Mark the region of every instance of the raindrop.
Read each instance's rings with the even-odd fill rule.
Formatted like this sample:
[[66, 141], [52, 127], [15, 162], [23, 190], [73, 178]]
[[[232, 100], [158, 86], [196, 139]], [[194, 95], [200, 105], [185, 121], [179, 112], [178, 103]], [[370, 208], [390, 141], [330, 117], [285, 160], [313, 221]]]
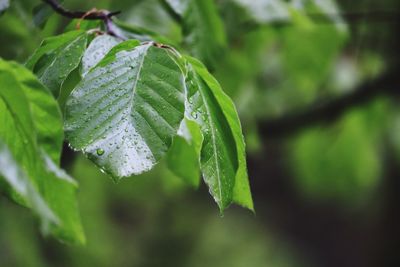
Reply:
[[96, 150], [96, 152], [98, 156], [102, 156], [105, 152], [103, 149], [100, 148]]

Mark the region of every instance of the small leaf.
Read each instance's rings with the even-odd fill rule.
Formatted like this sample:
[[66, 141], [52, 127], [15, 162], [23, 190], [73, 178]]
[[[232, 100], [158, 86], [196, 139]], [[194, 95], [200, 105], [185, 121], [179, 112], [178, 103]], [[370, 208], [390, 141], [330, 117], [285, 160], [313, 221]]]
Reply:
[[58, 36], [48, 38], [44, 40], [39, 48], [38, 48], [27, 62], [26, 67], [34, 72], [38, 76], [40, 81], [46, 86], [47, 86], [55, 97], [58, 97], [60, 93], [60, 89], [63, 83], [71, 72], [78, 67], [86, 47], [88, 36], [85, 32], [79, 31], [71, 31]]
[[66, 135], [72, 147], [82, 151], [101, 168], [115, 179], [141, 173], [150, 170], [166, 153], [169, 148], [183, 118], [184, 108], [184, 98], [183, 75], [168, 49], [155, 47], [152, 43], [140, 45], [134, 41], [126, 41], [113, 48], [106, 57], [89, 72], [72, 92], [66, 104], [66, 112], [65, 127]]
[[210, 192], [220, 207], [221, 212], [233, 202], [253, 210], [253, 204], [248, 179], [245, 155], [245, 146], [239, 119], [233, 103], [227, 95], [222, 90], [218, 83], [200, 62], [190, 57], [186, 57], [188, 64], [188, 74], [186, 80], [188, 101], [187, 116], [190, 116], [200, 125], [204, 139], [201, 155], [201, 168], [204, 180], [210, 188]]
[[235, 141], [238, 161], [238, 168], [236, 173], [234, 189], [233, 190], [233, 202], [243, 206], [251, 210], [254, 210], [252, 198], [248, 179], [246, 157], [245, 148], [245, 144], [239, 117], [233, 102], [224, 92], [216, 79], [211, 75], [203, 64], [197, 60], [192, 58], [187, 58], [190, 63], [201, 78], [210, 90], [215, 98], [216, 101], [220, 107], [228, 123], [229, 127], [232, 132]]
[[199, 186], [200, 178], [200, 155], [203, 139], [199, 126], [193, 121], [184, 118], [178, 131], [178, 135], [174, 137], [173, 143], [168, 153], [167, 161], [169, 169], [176, 175], [181, 178], [190, 185], [196, 188]]
[[188, 72], [186, 78], [187, 101], [186, 116], [199, 124], [204, 138], [201, 154], [201, 169], [203, 177], [210, 190], [210, 192], [219, 206], [221, 212], [232, 202], [233, 196], [233, 189], [235, 182], [235, 176], [238, 166], [236, 147], [234, 138], [228, 122], [220, 106], [208, 86], [199, 75], [192, 65], [188, 64]]
[[85, 52], [82, 59], [82, 76], [85, 76], [89, 70], [97, 64], [112, 48], [121, 42], [120, 40], [110, 35], [104, 34], [94, 38]]

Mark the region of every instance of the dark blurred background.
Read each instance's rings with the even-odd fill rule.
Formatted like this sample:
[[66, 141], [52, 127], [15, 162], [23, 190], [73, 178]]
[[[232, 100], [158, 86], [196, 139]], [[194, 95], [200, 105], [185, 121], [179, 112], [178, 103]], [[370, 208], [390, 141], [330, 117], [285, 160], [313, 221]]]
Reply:
[[[75, 266], [79, 267], [96, 266], [206, 266], [231, 267], [254, 266], [289, 267], [305, 266], [328, 267], [391, 267], [400, 266], [400, 219], [399, 215], [400, 193], [400, 121], [399, 94], [400, 2], [396, 0], [373, 1], [317, 0], [278, 1], [274, 0], [217, 0], [217, 5], [224, 27], [226, 43], [207, 65], [227, 92], [234, 100], [240, 114], [247, 143], [249, 173], [256, 214], [235, 206], [230, 207], [222, 218], [204, 184], [197, 190], [190, 188], [168, 170], [163, 162], [154, 170], [147, 174], [123, 180], [116, 185], [84, 157], [65, 148], [62, 165], [81, 184], [78, 195], [82, 219], [88, 240], [86, 246], [70, 246], [40, 235], [37, 223], [29, 212], [0, 196], [0, 266]], [[34, 24], [32, 10], [40, 1], [12, 0], [10, 9], [0, 17], [0, 56], [6, 59], [24, 62], [45, 37], [61, 32], [70, 21], [53, 13], [43, 29]], [[178, 43], [182, 43], [184, 33], [179, 23], [161, 0], [65, 0], [64, 5], [73, 10], [88, 10], [94, 7], [122, 11], [120, 19], [130, 24], [150, 29]], [[183, 46], [189, 53], [194, 47]]]

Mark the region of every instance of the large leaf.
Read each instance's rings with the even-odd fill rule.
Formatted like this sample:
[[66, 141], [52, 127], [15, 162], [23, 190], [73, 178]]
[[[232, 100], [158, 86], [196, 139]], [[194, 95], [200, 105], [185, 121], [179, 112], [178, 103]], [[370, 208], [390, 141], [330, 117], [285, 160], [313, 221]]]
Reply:
[[[76, 183], [62, 175], [51, 158], [38, 144], [38, 135], [43, 137], [40, 131], [49, 126], [56, 120], [45, 120], [51, 117], [45, 114], [48, 107], [52, 107], [50, 99], [53, 97], [37, 86], [39, 82], [35, 80], [33, 74], [27, 75], [28, 71], [20, 67], [16, 67], [15, 63], [8, 63], [0, 60], [0, 126], [0, 139], [11, 153], [12, 157], [29, 179], [34, 188], [39, 192], [57, 219], [57, 223], [50, 226], [49, 231], [62, 240], [67, 242], [80, 243], [84, 242], [84, 237], [75, 200]], [[19, 203], [30, 207], [37, 213], [30, 195], [21, 194], [21, 190], [13, 187], [11, 183], [11, 187], [5, 190], [8, 195]], [[44, 109], [38, 109], [39, 103], [44, 103]], [[43, 222], [47, 222], [48, 218], [39, 217]], [[31, 95], [25, 94], [28, 89], [32, 90]], [[37, 124], [43, 129], [36, 131]], [[42, 120], [34, 123], [33, 118]], [[17, 74], [21, 77], [16, 78]], [[20, 179], [24, 179], [21, 175]]]
[[82, 150], [93, 161], [116, 180], [122, 177], [138, 174], [151, 169], [168, 150], [183, 118], [184, 108], [184, 96], [183, 75], [169, 50], [157, 47], [152, 43], [140, 45], [134, 41], [126, 41], [113, 48], [108, 55], [87, 74], [70, 95], [66, 105], [66, 112], [65, 129], [67, 138], [74, 149]]
[[60, 93], [60, 88], [71, 72], [78, 67], [86, 47], [88, 36], [87, 32], [79, 31], [71, 31], [58, 36], [48, 38], [44, 40], [39, 48], [34, 53], [26, 63], [27, 68], [33, 71], [39, 78], [42, 83], [47, 86], [55, 97], [58, 97]]
[[[253, 210], [253, 203], [248, 179], [245, 146], [244, 139], [240, 122], [236, 109], [232, 101], [223, 91], [216, 79], [211, 75], [203, 64], [197, 60], [189, 57], [186, 57], [196, 73], [200, 85], [199, 88], [200, 93], [206, 92], [203, 97], [205, 106], [207, 108], [207, 100], [206, 95], [209, 94], [209, 105], [216, 105], [220, 108], [214, 107], [217, 112], [222, 111], [223, 114], [218, 114], [219, 119], [215, 121], [211, 119], [213, 114], [208, 115], [210, 118], [210, 124], [204, 128], [212, 133], [212, 128], [219, 129], [218, 124], [216, 128], [212, 123], [219, 124], [226, 119], [227, 126], [223, 124], [219, 127], [229, 127], [224, 129], [225, 133], [225, 145], [231, 145], [232, 140], [230, 140], [231, 136], [226, 133], [228, 132], [232, 132], [234, 140], [234, 144], [233, 145], [236, 149], [238, 165], [234, 180], [234, 185], [233, 190], [232, 201], [245, 207]], [[218, 149], [211, 152], [213, 152], [218, 160]], [[216, 130], [216, 141], [218, 141], [218, 132]], [[205, 109], [205, 111], [213, 109], [210, 107]], [[215, 148], [219, 148], [216, 144]], [[224, 161], [223, 157], [220, 161]], [[201, 112], [201, 110], [196, 112]], [[204, 117], [204, 112], [202, 116]]]

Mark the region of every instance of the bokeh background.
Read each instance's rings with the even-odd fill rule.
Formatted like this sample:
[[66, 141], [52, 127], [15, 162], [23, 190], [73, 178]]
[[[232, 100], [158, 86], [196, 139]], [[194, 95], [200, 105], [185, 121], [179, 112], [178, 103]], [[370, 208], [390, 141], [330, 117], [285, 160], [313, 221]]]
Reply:
[[[241, 118], [247, 143], [249, 172], [256, 214], [232, 205], [222, 217], [204, 185], [195, 191], [167, 170], [164, 161], [148, 174], [123, 180], [116, 185], [84, 157], [65, 148], [62, 165], [81, 184], [78, 195], [83, 224], [87, 235], [87, 246], [70, 246], [40, 235], [37, 223], [29, 211], [0, 196], [0, 266], [65, 267], [114, 266], [256, 267], [260, 266], [283, 267], [315, 266], [320, 267], [388, 267], [400, 266], [400, 126], [399, 91], [400, 5], [398, 0], [362, 0], [358, 1], [334, 0], [216, 0], [227, 41], [218, 53], [205, 61], [224, 89], [235, 101]], [[24, 62], [45, 37], [62, 32], [70, 20], [53, 13], [43, 29], [33, 22], [33, 10], [41, 1], [12, 0], [10, 9], [0, 17], [0, 56], [6, 59]], [[88, 10], [94, 7], [122, 11], [120, 19], [130, 24], [148, 28], [180, 44], [184, 34], [179, 23], [161, 0], [65, 0], [64, 5], [73, 10]], [[190, 53], [193, 48], [183, 45], [183, 49]], [[392, 78], [381, 79], [389, 72]]]

